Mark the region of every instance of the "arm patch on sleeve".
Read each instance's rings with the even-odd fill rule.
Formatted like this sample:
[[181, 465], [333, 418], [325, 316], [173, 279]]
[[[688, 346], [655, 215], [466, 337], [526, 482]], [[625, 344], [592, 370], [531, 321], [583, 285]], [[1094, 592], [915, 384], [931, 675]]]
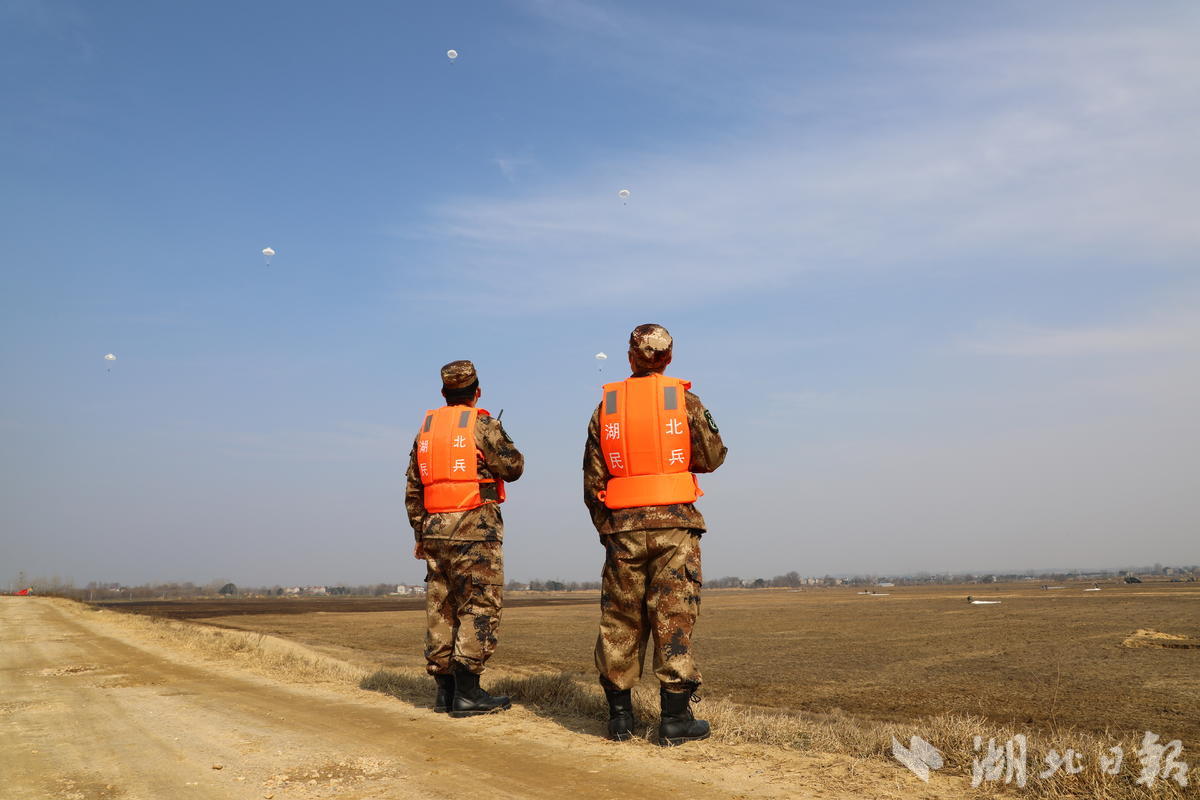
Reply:
[[711, 430], [715, 433], [719, 433], [719, 429], [714, 420], [710, 412], [706, 409], [704, 412], [704, 416], [707, 423]]

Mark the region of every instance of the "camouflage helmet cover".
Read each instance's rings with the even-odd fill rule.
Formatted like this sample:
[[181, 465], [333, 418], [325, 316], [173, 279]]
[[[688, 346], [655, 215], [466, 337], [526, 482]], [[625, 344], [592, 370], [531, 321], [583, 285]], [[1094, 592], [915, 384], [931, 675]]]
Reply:
[[453, 391], [466, 389], [479, 380], [474, 364], [468, 360], [457, 360], [444, 365], [440, 371], [443, 386], [443, 390]]
[[649, 323], [637, 326], [630, 334], [629, 343], [629, 354], [635, 366], [640, 369], [659, 369], [671, 360], [673, 340], [669, 332], [661, 325]]

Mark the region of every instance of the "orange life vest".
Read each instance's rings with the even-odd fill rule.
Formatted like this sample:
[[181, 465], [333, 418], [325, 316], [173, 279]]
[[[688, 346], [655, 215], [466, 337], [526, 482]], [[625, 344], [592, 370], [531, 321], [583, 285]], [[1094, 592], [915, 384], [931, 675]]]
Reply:
[[[490, 416], [487, 410], [455, 405], [427, 411], [417, 441], [417, 453], [419, 474], [423, 485], [423, 500], [426, 510], [432, 513], [462, 511], [477, 508], [487, 503], [498, 503], [506, 500], [503, 481], [479, 478], [477, 455], [481, 456], [475, 444], [475, 425], [479, 414]], [[495, 484], [495, 492], [485, 492], [491, 496], [486, 499], [480, 490], [483, 484]]]
[[691, 448], [685, 392], [691, 386], [690, 382], [660, 375], [649, 375], [604, 385], [600, 413], [600, 444], [605, 464], [611, 477], [599, 498], [610, 509], [692, 503], [702, 494], [694, 474], [689, 471]]

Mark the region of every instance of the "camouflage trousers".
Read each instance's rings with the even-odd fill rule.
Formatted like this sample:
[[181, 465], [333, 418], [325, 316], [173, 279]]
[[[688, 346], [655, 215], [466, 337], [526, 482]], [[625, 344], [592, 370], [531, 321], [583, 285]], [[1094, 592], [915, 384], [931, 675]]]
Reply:
[[502, 607], [503, 575], [502, 543], [497, 541], [468, 541], [428, 538], [421, 540], [426, 553], [427, 575], [425, 656], [429, 674], [445, 674], [452, 671], [453, 663], [457, 662], [477, 674], [483, 671], [484, 665], [495, 650]]
[[595, 652], [595, 663], [602, 679], [619, 689], [630, 689], [640, 680], [648, 640], [652, 642], [654, 671], [661, 684], [670, 691], [683, 691], [690, 684], [699, 684], [702, 678], [691, 653], [691, 635], [700, 609], [701, 567], [700, 535], [688, 529], [657, 529], [604, 534], [606, 558], [602, 576], [601, 621]]

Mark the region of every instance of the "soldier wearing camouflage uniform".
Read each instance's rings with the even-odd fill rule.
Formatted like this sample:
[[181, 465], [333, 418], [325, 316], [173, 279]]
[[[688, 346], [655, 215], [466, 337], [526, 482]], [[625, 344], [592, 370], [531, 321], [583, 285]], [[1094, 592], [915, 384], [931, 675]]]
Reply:
[[[609, 739], [630, 739], [635, 725], [630, 690], [640, 680], [647, 641], [652, 646], [654, 670], [660, 684], [662, 714], [658, 742], [665, 746], [708, 737], [709, 723], [694, 719], [688, 704], [703, 679], [691, 653], [691, 635], [699, 611], [702, 580], [700, 538], [706, 527], [703, 517], [691, 502], [610, 509], [603, 500], [611, 475], [601, 447], [601, 404], [591, 417], [583, 459], [584, 500], [607, 553], [602, 575], [601, 621], [594, 657], [610, 708]], [[685, 390], [686, 415], [690, 438], [690, 473], [708, 473], [721, 467], [727, 452], [713, 418], [695, 394]], [[671, 361], [673, 340], [663, 326], [649, 324], [636, 327], [629, 339], [629, 361], [633, 378], [662, 374]]]
[[[493, 697], [479, 687], [479, 676], [495, 649], [502, 608], [503, 570], [502, 544], [503, 524], [496, 481], [516, 481], [523, 473], [524, 460], [498, 420], [481, 411], [475, 422], [473, 443], [478, 467], [479, 495], [484, 504], [464, 511], [429, 512], [419, 466], [418, 447], [420, 432], [414, 441], [407, 473], [406, 508], [416, 539], [413, 557], [427, 561], [427, 630], [424, 647], [428, 673], [434, 676], [438, 689], [433, 710], [463, 717], [511, 707], [508, 697]], [[481, 394], [474, 364], [464, 360], [450, 363], [441, 368], [442, 392], [448, 406], [474, 408]]]

